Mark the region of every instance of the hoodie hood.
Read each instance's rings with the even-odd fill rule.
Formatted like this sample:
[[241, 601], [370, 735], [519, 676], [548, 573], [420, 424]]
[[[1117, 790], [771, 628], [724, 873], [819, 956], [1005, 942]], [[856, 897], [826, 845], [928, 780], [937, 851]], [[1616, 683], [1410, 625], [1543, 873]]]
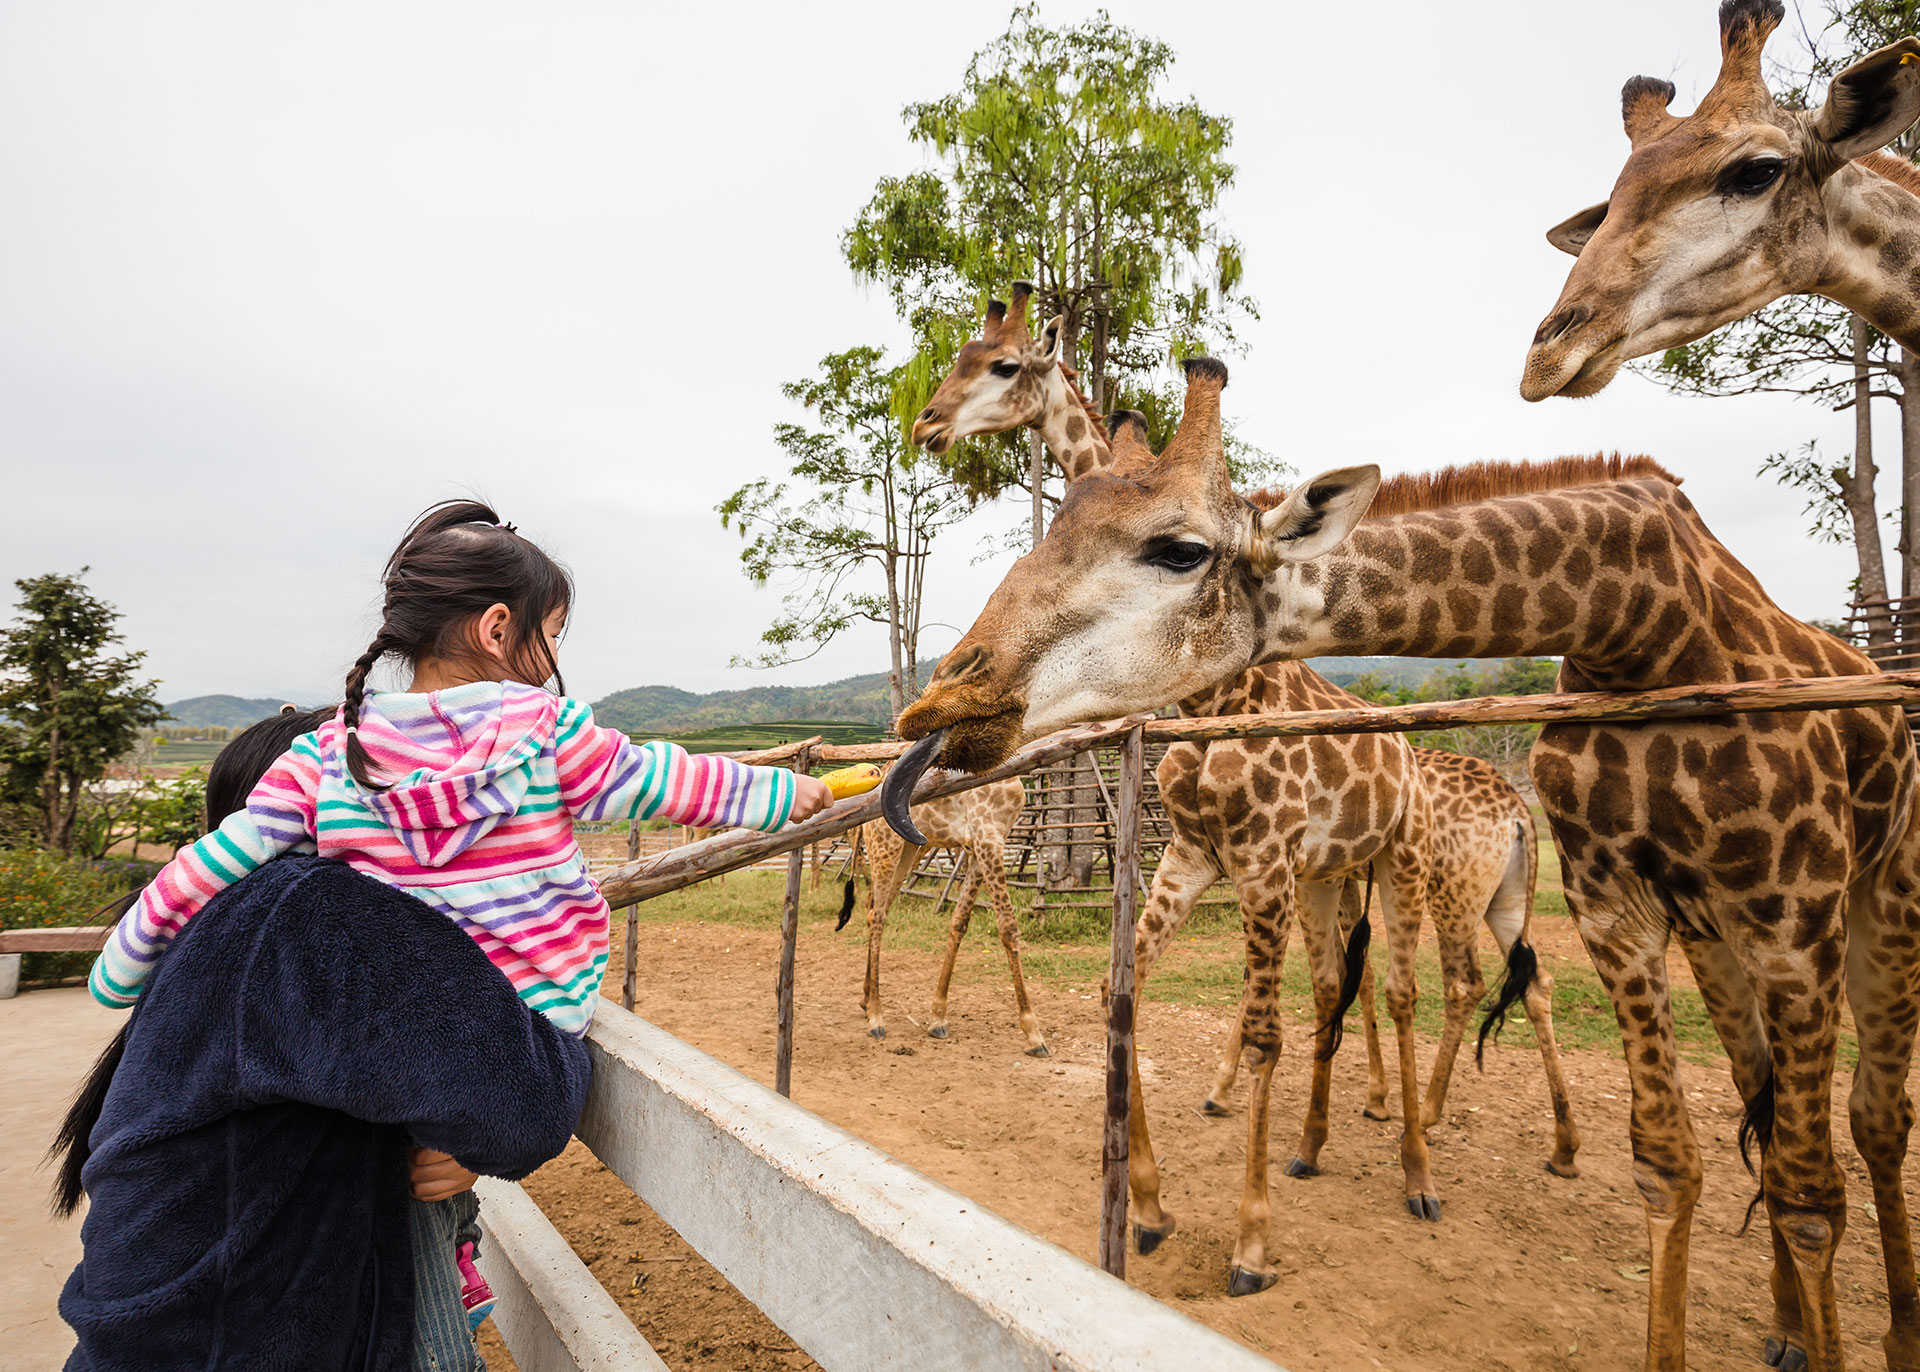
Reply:
[[522, 805], [533, 777], [533, 763], [553, 740], [559, 700], [544, 690], [516, 683], [479, 682], [432, 693], [376, 693], [364, 700], [357, 732], [377, 779], [391, 783], [384, 792], [360, 789], [341, 765], [344, 782], [390, 828], [416, 862], [429, 869], [445, 866]]

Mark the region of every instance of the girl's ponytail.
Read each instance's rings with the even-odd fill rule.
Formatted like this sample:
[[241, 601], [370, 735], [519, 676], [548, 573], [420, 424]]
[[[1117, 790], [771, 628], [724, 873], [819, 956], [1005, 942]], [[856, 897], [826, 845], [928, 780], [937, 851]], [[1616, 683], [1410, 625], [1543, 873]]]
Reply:
[[346, 732], [345, 758], [348, 771], [357, 784], [368, 790], [382, 790], [386, 787], [373, 779], [369, 756], [360, 741], [357, 732], [367, 679], [375, 665], [393, 649], [387, 633], [384, 628], [375, 638], [347, 674], [342, 707], [342, 717]]

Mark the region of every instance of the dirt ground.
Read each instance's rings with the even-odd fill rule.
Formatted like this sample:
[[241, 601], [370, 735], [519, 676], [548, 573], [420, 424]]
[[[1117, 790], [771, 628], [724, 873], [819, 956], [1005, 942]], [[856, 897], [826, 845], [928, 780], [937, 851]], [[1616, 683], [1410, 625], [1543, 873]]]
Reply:
[[[1253, 1298], [1227, 1299], [1224, 1288], [1243, 1164], [1245, 1119], [1209, 1120], [1198, 1113], [1228, 1021], [1225, 1009], [1156, 1004], [1148, 982], [1139, 1027], [1151, 1127], [1177, 1232], [1151, 1257], [1129, 1257], [1130, 1282], [1293, 1369], [1628, 1369], [1640, 1366], [1648, 1258], [1642, 1206], [1629, 1181], [1627, 1077], [1616, 1052], [1573, 1051], [1566, 1062], [1584, 1142], [1579, 1179], [1557, 1179], [1543, 1169], [1553, 1130], [1537, 1054], [1515, 1046], [1490, 1048], [1484, 1077], [1463, 1057], [1444, 1122], [1430, 1134], [1435, 1177], [1447, 1210], [1437, 1226], [1413, 1220], [1401, 1205], [1396, 1123], [1363, 1119], [1364, 1062], [1355, 1039], [1336, 1065], [1334, 1130], [1315, 1180], [1285, 1178], [1305, 1095], [1307, 1035], [1293, 1034], [1275, 1078], [1271, 1186], [1279, 1285]], [[885, 978], [891, 1037], [870, 1040], [858, 1004], [864, 946], [857, 923], [836, 937], [828, 923], [803, 916], [797, 975], [795, 1100], [1068, 1250], [1095, 1256], [1104, 1029], [1096, 986], [1035, 978], [1031, 990], [1055, 1055], [1048, 1061], [1022, 1056], [998, 949], [973, 945], [963, 951], [947, 1041], [920, 1033], [936, 967], [932, 953], [890, 949]], [[759, 1371], [815, 1365], [577, 1145], [527, 1186], [673, 1368]], [[1694, 1228], [1689, 1359], [1696, 1368], [1754, 1368], [1768, 1317], [1766, 1233], [1737, 1234], [1752, 1188], [1735, 1150], [1738, 1102], [1722, 1064], [1684, 1067], [1706, 1160], [1707, 1188]], [[644, 924], [638, 1013], [763, 1081], [772, 1080], [774, 931], [690, 922]], [[1888, 1311], [1865, 1170], [1846, 1139], [1844, 1073], [1836, 1084], [1836, 1132], [1854, 1206], [1837, 1268], [1842, 1314], [1856, 1365], [1878, 1366]], [[1539, 929], [1547, 964], [1580, 955], [1570, 928]], [[495, 1340], [489, 1360], [508, 1366]]]

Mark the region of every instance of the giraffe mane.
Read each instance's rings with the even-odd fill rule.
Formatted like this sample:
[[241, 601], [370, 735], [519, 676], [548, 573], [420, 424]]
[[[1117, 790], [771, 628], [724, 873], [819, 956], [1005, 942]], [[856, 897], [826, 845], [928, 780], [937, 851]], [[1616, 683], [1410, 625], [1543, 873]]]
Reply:
[[1882, 151], [1876, 151], [1854, 160], [1855, 164], [1872, 173], [1893, 182], [1912, 194], [1920, 197], [1920, 168], [1901, 158]]
[[[1613, 455], [1571, 456], [1534, 462], [1482, 461], [1447, 467], [1436, 472], [1400, 474], [1384, 479], [1364, 518], [1378, 519], [1501, 497], [1651, 478], [1678, 486], [1682, 480], [1650, 457]], [[1272, 487], [1252, 492], [1246, 499], [1260, 511], [1276, 508], [1289, 494], [1285, 488]]]
[[1067, 364], [1064, 359], [1059, 359], [1057, 365], [1065, 381], [1069, 394], [1082, 408], [1093, 432], [1104, 440], [1110, 440], [1110, 435], [1104, 420], [1090, 399], [1079, 388], [1079, 373]]

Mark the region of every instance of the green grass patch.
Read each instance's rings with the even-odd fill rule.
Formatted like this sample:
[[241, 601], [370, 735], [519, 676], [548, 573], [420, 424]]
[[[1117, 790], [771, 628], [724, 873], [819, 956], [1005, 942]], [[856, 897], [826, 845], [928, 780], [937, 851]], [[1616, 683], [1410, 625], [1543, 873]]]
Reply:
[[744, 751], [769, 748], [819, 735], [826, 744], [844, 746], [880, 741], [885, 735], [885, 729], [879, 725], [841, 721], [773, 721], [762, 723], [721, 726], [680, 734], [660, 735], [663, 739], [677, 744], [693, 753]]

